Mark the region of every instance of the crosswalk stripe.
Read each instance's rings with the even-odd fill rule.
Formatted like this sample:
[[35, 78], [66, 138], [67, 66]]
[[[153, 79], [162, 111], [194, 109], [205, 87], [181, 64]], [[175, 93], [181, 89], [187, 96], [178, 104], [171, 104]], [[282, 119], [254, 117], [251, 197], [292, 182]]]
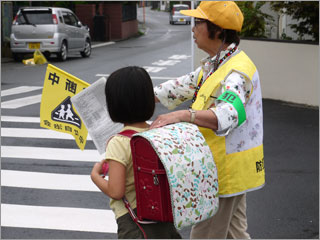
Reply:
[[32, 91], [40, 89], [42, 89], [42, 87], [36, 86], [19, 86], [21, 87], [11, 88], [6, 90], [2, 90], [1, 93], [1, 95], [2, 97], [10, 95], [18, 94]]
[[88, 232], [113, 233], [117, 233], [117, 226], [113, 212], [111, 210], [91, 209], [77, 208], [57, 207], [35, 206], [8, 204], [1, 204], [1, 226], [6, 227], [33, 228], [43, 229], [64, 230], [83, 231]]
[[[21, 128], [1, 128], [1, 136], [4, 137], [8, 137], [29, 138], [36, 138], [57, 139], [65, 139], [69, 140], [70, 139], [74, 140], [73, 136], [69, 134], [51, 130], [45, 129], [41, 129]], [[88, 134], [87, 140], [92, 140], [90, 136]]]
[[10, 158], [33, 159], [51, 160], [70, 161], [96, 162], [101, 160], [104, 157], [99, 154], [97, 150], [85, 150], [81, 151], [80, 149], [58, 148], [33, 147], [12, 146], [1, 146], [1, 158]]
[[37, 189], [60, 190], [86, 191], [96, 192], [100, 191], [96, 186], [91, 180], [89, 175], [63, 174], [52, 173], [34, 172], [23, 171], [7, 170], [1, 170], [1, 185], [4, 186], [11, 187], [32, 188]]
[[30, 117], [14, 116], [1, 116], [1, 122], [19, 122], [26, 123], [24, 122], [33, 123], [40, 123], [40, 118], [38, 117]]
[[41, 94], [37, 95], [21, 98], [16, 99], [7, 101], [1, 103], [1, 108], [6, 109], [14, 109], [30, 105], [38, 103], [40, 103], [41, 99]]
[[157, 73], [167, 68], [168, 67], [162, 67], [148, 66], [143, 66], [144, 69], [149, 73]]

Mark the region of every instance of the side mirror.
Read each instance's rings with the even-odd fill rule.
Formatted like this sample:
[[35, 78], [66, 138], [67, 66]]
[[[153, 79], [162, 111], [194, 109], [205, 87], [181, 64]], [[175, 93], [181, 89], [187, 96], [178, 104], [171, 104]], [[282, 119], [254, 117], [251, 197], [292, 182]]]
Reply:
[[78, 20], [77, 25], [78, 27], [82, 27], [82, 23], [79, 21]]
[[83, 26], [89, 33], [90, 29], [87, 25], [83, 25]]

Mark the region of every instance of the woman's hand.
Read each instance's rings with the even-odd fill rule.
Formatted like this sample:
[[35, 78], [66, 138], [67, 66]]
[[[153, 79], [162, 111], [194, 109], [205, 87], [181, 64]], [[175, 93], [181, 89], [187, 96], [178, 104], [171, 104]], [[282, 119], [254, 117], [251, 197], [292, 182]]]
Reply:
[[190, 118], [190, 114], [188, 110], [179, 110], [181, 111], [177, 111], [165, 114], [159, 115], [153, 122], [150, 127], [150, 129], [151, 129], [164, 126], [170, 124], [181, 122], [189, 122]]
[[[150, 127], [150, 129], [151, 129], [174, 123], [183, 122], [190, 122], [191, 118], [191, 113], [187, 110], [179, 110], [181, 111], [177, 111], [166, 114], [160, 115], [154, 120]], [[216, 116], [214, 112], [210, 110], [197, 110], [196, 112], [196, 116], [194, 122], [197, 126], [211, 129], [215, 131], [218, 129], [218, 121]]]

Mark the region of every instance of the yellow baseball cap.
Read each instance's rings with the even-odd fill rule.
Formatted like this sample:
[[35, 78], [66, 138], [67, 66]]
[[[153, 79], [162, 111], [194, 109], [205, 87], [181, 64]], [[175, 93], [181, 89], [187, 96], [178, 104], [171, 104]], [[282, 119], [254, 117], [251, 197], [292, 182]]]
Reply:
[[231, 1], [202, 1], [196, 9], [192, 10], [181, 10], [180, 13], [189, 16], [208, 20], [213, 23], [224, 29], [228, 29], [235, 30], [239, 32], [241, 31], [242, 26], [244, 18], [241, 11], [235, 2]]

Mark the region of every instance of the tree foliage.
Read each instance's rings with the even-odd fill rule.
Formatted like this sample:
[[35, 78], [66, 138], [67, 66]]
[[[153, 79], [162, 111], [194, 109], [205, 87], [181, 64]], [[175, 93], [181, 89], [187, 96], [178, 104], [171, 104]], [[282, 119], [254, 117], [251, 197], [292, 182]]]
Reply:
[[236, 1], [237, 4], [241, 10], [244, 16], [244, 21], [240, 35], [240, 36], [247, 37], [251, 37], [266, 38], [265, 33], [265, 26], [267, 21], [269, 21], [271, 25], [273, 21], [273, 17], [261, 11], [261, 7], [267, 2], [263, 1], [259, 1], [255, 2], [251, 1]]
[[299, 21], [295, 24], [290, 24], [290, 26], [299, 36], [302, 39], [305, 34], [311, 35], [315, 41], [319, 42], [319, 1], [277, 1], [275, 2], [271, 2], [271, 8], [276, 11], [280, 13], [284, 13], [292, 17], [292, 19]]

